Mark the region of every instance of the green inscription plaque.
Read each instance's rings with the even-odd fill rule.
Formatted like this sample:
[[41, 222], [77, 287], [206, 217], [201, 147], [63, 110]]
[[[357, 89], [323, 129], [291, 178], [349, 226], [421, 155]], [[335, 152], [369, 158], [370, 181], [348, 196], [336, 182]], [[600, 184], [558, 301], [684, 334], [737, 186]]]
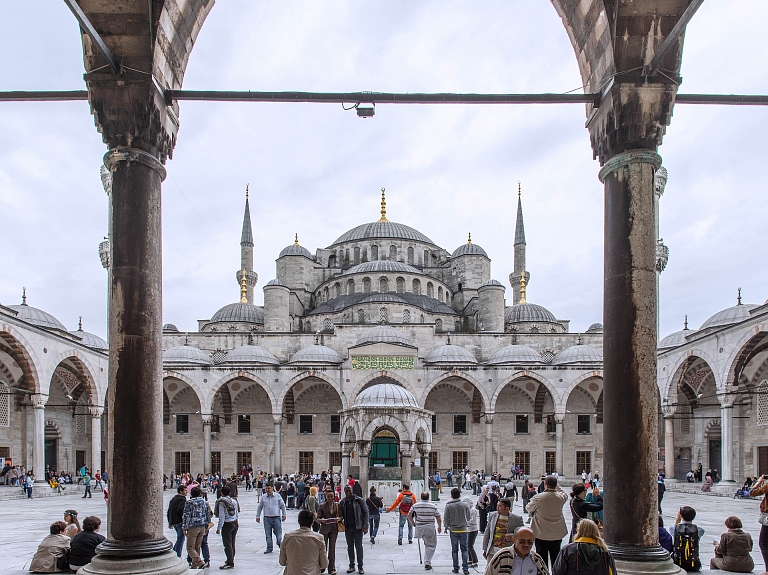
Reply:
[[414, 356], [352, 356], [351, 361], [352, 369], [369, 370], [410, 370], [414, 368]]

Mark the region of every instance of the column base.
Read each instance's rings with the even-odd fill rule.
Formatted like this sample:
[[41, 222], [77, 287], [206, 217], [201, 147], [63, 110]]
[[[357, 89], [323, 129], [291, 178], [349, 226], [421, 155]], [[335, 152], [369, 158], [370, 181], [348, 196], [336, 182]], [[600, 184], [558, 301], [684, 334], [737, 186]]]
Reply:
[[172, 550], [157, 555], [135, 558], [100, 555], [96, 555], [89, 564], [78, 570], [78, 575], [127, 575], [131, 574], [140, 575], [180, 575], [188, 573], [189, 567], [186, 561], [178, 556]]
[[625, 575], [685, 575], [685, 571], [673, 563], [670, 554], [660, 546], [646, 547], [609, 544], [609, 548], [614, 558], [618, 574]]

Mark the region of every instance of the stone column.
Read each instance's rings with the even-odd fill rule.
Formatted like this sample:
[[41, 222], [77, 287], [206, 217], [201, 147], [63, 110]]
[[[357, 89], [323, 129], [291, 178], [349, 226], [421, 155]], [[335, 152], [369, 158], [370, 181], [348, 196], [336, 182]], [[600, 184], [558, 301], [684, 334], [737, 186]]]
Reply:
[[408, 442], [401, 442], [400, 446], [401, 452], [401, 480], [402, 484], [408, 484], [410, 487], [411, 479], [411, 465], [413, 446], [413, 442], [406, 441]]
[[370, 444], [366, 441], [357, 441], [357, 452], [359, 460], [359, 475], [358, 480], [360, 483], [363, 493], [363, 497], [366, 498], [368, 493], [369, 485], [369, 466]]
[[[658, 465], [658, 392], [656, 384], [656, 307], [657, 303], [655, 253], [654, 172], [661, 164], [661, 157], [652, 149], [632, 149], [615, 154], [605, 161], [599, 176], [605, 187], [604, 294], [604, 423], [606, 499], [615, 503], [605, 509], [605, 537], [616, 559], [622, 562], [622, 570], [631, 572], [647, 568], [650, 562], [667, 564], [669, 555], [658, 545], [656, 474]], [[670, 562], [669, 568], [678, 571]]]
[[274, 447], [274, 466], [273, 473], [282, 474], [282, 433], [281, 429], [282, 417], [282, 413], [278, 414], [273, 414], [275, 440]]
[[92, 461], [91, 465], [92, 473], [93, 474], [98, 470], [104, 471], [101, 467], [101, 457], [102, 445], [101, 440], [102, 430], [101, 425], [102, 423], [103, 407], [93, 406], [89, 406], [89, 412], [91, 416], [91, 443]]
[[213, 419], [211, 414], [203, 414], [202, 419], [204, 438], [203, 459], [204, 473], [207, 474], [211, 473], [212, 469], [211, 447], [212, 435], [212, 427]]
[[733, 427], [733, 403], [731, 397], [723, 397], [721, 407], [721, 460], [722, 470], [720, 470], [722, 480], [719, 485], [727, 485], [729, 491], [734, 483], [733, 464], [733, 444], [734, 440]]
[[493, 449], [493, 413], [486, 413], [485, 420], [485, 470], [489, 475], [494, 472]]
[[664, 416], [665, 430], [665, 474], [667, 480], [675, 480], [674, 445], [674, 408], [665, 406], [662, 411]]
[[341, 477], [343, 482], [345, 481], [349, 474], [350, 459], [352, 451], [354, 450], [354, 443], [342, 443], [342, 462]]
[[563, 443], [564, 419], [564, 414], [557, 413], [559, 414], [555, 414], [556, 447], [556, 460], [555, 467], [557, 472], [560, 476], [564, 475], [563, 462], [564, 462]]
[[46, 483], [45, 476], [45, 405], [48, 399], [48, 395], [39, 394], [35, 394], [30, 396], [34, 412], [33, 447], [33, 469], [36, 483]]

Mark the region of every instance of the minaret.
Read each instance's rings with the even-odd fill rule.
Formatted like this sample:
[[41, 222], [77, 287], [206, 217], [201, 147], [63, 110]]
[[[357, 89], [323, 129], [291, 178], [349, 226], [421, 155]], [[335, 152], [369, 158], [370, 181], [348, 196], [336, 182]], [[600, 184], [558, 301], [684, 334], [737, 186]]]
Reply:
[[253, 250], [254, 246], [253, 239], [249, 203], [249, 193], [247, 184], [246, 189], [246, 198], [244, 215], [241, 238], [241, 264], [236, 276], [239, 286], [243, 285], [243, 275], [246, 279], [245, 284], [246, 291], [245, 296], [249, 303], [254, 303], [254, 288], [258, 280], [258, 276], [253, 270]]
[[530, 279], [530, 274], [526, 271], [526, 245], [523, 216], [521, 200], [521, 183], [518, 181], [518, 199], [514, 246], [514, 271], [509, 276], [510, 284], [513, 290], [513, 304], [525, 303], [521, 301], [521, 278], [524, 277], [526, 284]]

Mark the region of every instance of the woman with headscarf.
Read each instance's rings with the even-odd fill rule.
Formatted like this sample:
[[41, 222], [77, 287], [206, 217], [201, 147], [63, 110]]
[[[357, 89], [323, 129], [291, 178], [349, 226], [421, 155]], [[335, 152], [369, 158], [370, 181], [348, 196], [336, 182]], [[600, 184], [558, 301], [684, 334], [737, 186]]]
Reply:
[[582, 519], [579, 523], [574, 541], [563, 547], [553, 565], [551, 575], [616, 575], [616, 566], [613, 558], [608, 550], [607, 546], [600, 536], [597, 525], [589, 519]]

